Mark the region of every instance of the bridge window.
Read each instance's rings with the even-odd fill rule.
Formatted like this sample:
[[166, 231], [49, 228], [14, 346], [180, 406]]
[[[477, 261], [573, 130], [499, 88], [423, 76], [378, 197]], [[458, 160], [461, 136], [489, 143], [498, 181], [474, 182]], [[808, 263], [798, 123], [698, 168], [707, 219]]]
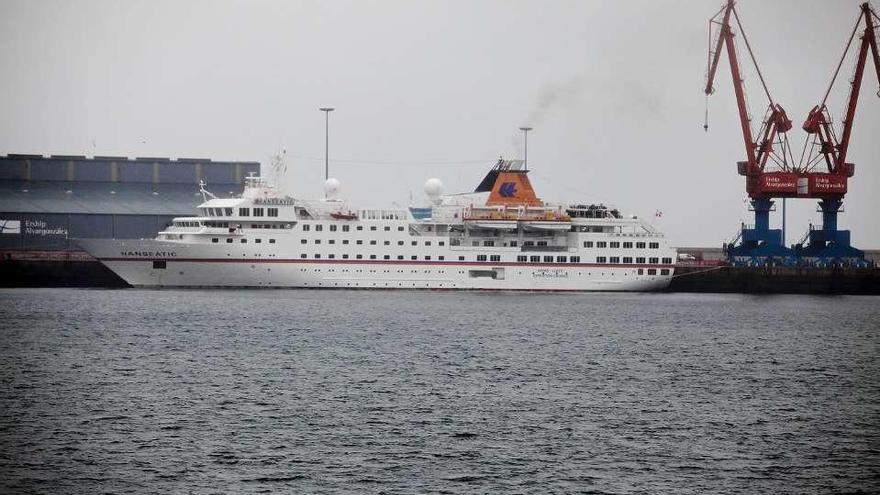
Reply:
[[226, 216], [232, 216], [233, 214], [233, 208], [226, 208], [224, 209]]
[[239, 208], [239, 216], [249, 216], [250, 212], [249, 213], [249, 208]]
[[254, 208], [253, 211], [253, 216], [258, 217], [262, 217], [264, 213], [264, 209], [262, 208]]
[[659, 243], [657, 242], [652, 242], [650, 243], [649, 244], [649, 248], [652, 249], [659, 249]]
[[637, 242], [636, 244], [636, 248], [639, 249], [643, 249], [646, 247], [646, 243], [644, 242]]
[[278, 217], [278, 208], [268, 208], [267, 211], [267, 216], [272, 217]]

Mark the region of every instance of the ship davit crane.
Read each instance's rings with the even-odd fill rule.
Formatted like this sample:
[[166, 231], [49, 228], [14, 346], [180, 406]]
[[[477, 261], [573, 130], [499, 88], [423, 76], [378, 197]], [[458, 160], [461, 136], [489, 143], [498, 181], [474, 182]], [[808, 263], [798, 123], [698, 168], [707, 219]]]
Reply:
[[[713, 85], [722, 51], [726, 47], [746, 152], [746, 160], [737, 163], [738, 173], [746, 177], [746, 188], [755, 216], [755, 224], [749, 227], [743, 225], [738, 240], [726, 247], [728, 258], [735, 264], [760, 265], [769, 264], [864, 264], [864, 254], [849, 245], [849, 231], [837, 231], [837, 217], [847, 185], [847, 179], [853, 175], [854, 166], [845, 162], [867, 51], [871, 48], [880, 81], [880, 72], [875, 29], [877, 16], [866, 2], [862, 5], [860, 15], [828, 90], [821, 104], [812, 109], [803, 127], [809, 133], [799, 163], [795, 166], [787, 133], [793, 126], [782, 106], [773, 100], [741, 24], [733, 0], [729, 0], [709, 21], [710, 40], [715, 35], [709, 51], [706, 85], [704, 91], [707, 97], [715, 91]], [[773, 207], [773, 198], [819, 198], [823, 216], [822, 229], [809, 229], [809, 246], [797, 245], [794, 250], [784, 246], [782, 231], [769, 227], [769, 214]], [[825, 102], [862, 19], [867, 23], [861, 37], [861, 45], [841, 139], [837, 140]], [[757, 139], [753, 137], [742, 72], [740, 68], [731, 20], [735, 20], [768, 101], [768, 106]], [[818, 170], [816, 166], [824, 160], [827, 170]]]

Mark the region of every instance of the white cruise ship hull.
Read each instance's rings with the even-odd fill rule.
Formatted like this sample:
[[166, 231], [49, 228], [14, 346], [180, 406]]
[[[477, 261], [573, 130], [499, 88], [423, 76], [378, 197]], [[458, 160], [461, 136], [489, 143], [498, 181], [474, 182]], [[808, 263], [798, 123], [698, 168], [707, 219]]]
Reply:
[[662, 266], [667, 275], [647, 275], [648, 271], [660, 273], [660, 265], [620, 265], [576, 263], [459, 262], [455, 261], [319, 259], [290, 258], [269, 252], [237, 247], [233, 249], [219, 249], [215, 246], [153, 240], [77, 240], [81, 246], [129, 284], [136, 287], [228, 287], [286, 288], [391, 289], [484, 290], [545, 291], [655, 291], [665, 289], [673, 276], [671, 266]]

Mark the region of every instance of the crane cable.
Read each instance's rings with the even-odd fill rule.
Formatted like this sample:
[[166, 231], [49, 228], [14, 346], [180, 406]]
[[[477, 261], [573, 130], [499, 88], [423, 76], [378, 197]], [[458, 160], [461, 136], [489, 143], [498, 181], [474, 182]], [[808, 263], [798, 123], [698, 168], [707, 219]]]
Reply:
[[744, 40], [751, 59], [758, 75], [766, 95], [771, 105], [774, 103], [764, 79], [752, 50], [745, 31], [741, 23], [735, 8], [732, 8], [733, 13], [739, 29], [742, 34]]
[[853, 29], [837, 67], [833, 75], [822, 101], [821, 106], [825, 106], [827, 99], [839, 73], [857, 31], [863, 15], [861, 12]]

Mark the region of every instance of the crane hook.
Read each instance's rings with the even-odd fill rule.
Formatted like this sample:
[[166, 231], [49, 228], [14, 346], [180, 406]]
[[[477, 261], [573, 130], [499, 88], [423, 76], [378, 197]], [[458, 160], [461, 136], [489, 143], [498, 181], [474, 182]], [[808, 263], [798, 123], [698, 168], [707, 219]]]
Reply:
[[704, 123], [703, 127], [705, 132], [708, 132], [708, 103], [709, 99], [707, 94], [705, 98], [705, 106]]

